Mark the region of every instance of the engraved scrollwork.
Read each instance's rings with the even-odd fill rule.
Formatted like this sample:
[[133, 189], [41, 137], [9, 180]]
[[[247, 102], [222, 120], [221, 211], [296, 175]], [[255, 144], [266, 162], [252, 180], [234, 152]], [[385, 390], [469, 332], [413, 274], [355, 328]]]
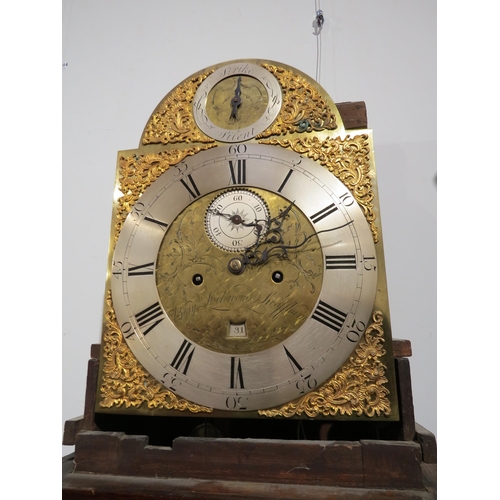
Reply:
[[304, 155], [320, 163], [336, 176], [351, 192], [356, 200], [363, 210], [366, 219], [371, 229], [374, 242], [379, 242], [378, 228], [375, 224], [376, 216], [373, 203], [374, 195], [370, 171], [370, 148], [367, 134], [352, 137], [348, 136], [344, 139], [338, 138], [327, 138], [323, 141], [316, 137], [308, 137], [293, 139], [265, 139], [258, 141], [264, 144], [279, 145]]
[[[314, 230], [304, 214], [296, 207], [289, 206], [286, 212], [286, 222], [281, 229], [284, 240], [291, 243], [288, 258], [273, 254], [270, 258], [272, 262], [278, 262], [282, 277], [279, 288], [269, 277], [269, 267], [258, 265], [245, 273], [243, 280], [240, 275], [227, 272], [228, 262], [237, 254], [214, 244], [205, 231], [196, 231], [203, 226], [208, 208], [220, 203], [220, 194], [226, 191], [221, 190], [206, 197], [201, 197], [188, 206], [172, 223], [159, 249], [156, 264], [156, 282], [158, 295], [167, 315], [178, 329], [193, 343], [215, 352], [234, 355], [255, 353], [271, 348], [288, 338], [307, 320], [315, 306], [322, 287], [324, 260], [317, 238], [311, 239], [297, 250], [292, 247], [303, 242], [306, 234], [314, 234]], [[288, 200], [255, 187], [251, 192], [266, 204], [271, 214], [276, 215], [288, 204]], [[236, 340], [225, 332], [229, 332], [231, 325], [240, 322], [245, 324], [245, 334]], [[184, 286], [196, 275], [204, 276], [203, 287]], [[279, 242], [272, 242], [270, 238], [262, 242], [265, 248], [275, 248]]]
[[188, 143], [196, 142], [205, 143], [212, 143], [215, 141], [206, 135], [196, 126], [192, 111], [192, 102], [198, 87], [203, 80], [209, 76], [211, 72], [193, 78], [184, 82], [178, 86], [162, 100], [157, 109], [148, 122], [143, 133], [142, 142], [143, 145], [154, 144], [163, 144], [183, 142]]
[[279, 80], [283, 93], [283, 103], [279, 115], [271, 126], [256, 137], [263, 138], [275, 135], [283, 135], [289, 133], [298, 133], [328, 130], [335, 130], [337, 126], [335, 116], [328, 105], [319, 92], [306, 78], [287, 69], [268, 64], [262, 65]]
[[162, 174], [172, 166], [178, 163], [188, 156], [193, 155], [202, 150], [208, 149], [216, 145], [205, 145], [185, 150], [174, 149], [169, 151], [164, 151], [157, 154], [136, 155], [127, 157], [121, 157], [119, 160], [119, 189], [122, 195], [117, 201], [117, 207], [115, 231], [115, 242], [117, 240], [123, 224], [132, 207], [146, 188], [150, 185]]
[[[283, 103], [279, 114], [272, 126], [267, 129], [256, 137], [260, 138], [291, 133], [299, 133], [337, 129], [336, 117], [318, 89], [305, 77], [288, 69], [270, 64], [261, 65], [269, 71], [278, 79], [283, 91]], [[202, 143], [213, 143], [214, 139], [206, 135], [196, 126], [192, 109], [193, 100], [199, 85], [213, 72], [209, 72], [185, 81], [179, 85], [163, 99], [149, 120], [143, 132], [142, 145], [154, 144], [185, 143], [197, 142]]]
[[295, 401], [278, 408], [258, 411], [260, 415], [271, 417], [286, 417], [299, 416], [304, 414], [312, 418], [319, 416], [352, 415], [371, 417], [378, 416], [391, 416], [391, 406], [388, 398], [389, 390], [384, 386], [388, 381], [385, 376], [386, 368], [380, 360], [385, 353], [384, 345], [383, 316], [382, 311], [376, 310], [372, 316], [372, 321], [354, 352], [342, 369], [316, 390]]
[[177, 396], [162, 385], [144, 370], [138, 362], [127, 345], [118, 326], [112, 304], [111, 295], [109, 291], [106, 298], [105, 329], [103, 336], [103, 351], [104, 365], [102, 370], [103, 374], [103, 380], [101, 386], [101, 400], [99, 404], [102, 408], [121, 407], [138, 407], [145, 404], [148, 409], [189, 411], [193, 413], [204, 412], [209, 414], [213, 409], [192, 403]]

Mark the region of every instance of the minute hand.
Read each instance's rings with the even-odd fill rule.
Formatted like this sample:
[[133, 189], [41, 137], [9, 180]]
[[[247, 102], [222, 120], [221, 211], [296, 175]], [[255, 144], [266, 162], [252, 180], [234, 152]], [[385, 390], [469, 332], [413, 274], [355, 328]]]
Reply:
[[291, 250], [299, 248], [306, 244], [310, 239], [319, 234], [340, 229], [352, 223], [352, 221], [350, 221], [345, 224], [333, 228], [322, 230], [305, 237], [301, 243], [294, 245], [284, 245], [280, 244], [265, 248], [261, 251], [257, 249], [259, 245], [256, 247], [246, 249], [242, 257], [243, 263], [246, 265], [260, 265], [266, 263], [270, 257], [275, 256], [283, 258], [288, 258], [288, 250]]
[[241, 96], [241, 77], [239, 77], [238, 80], [237, 86], [235, 90], [235, 94], [233, 98], [231, 100], [231, 112], [230, 119], [234, 119], [237, 120], [237, 115], [238, 109], [241, 104], [242, 101]]

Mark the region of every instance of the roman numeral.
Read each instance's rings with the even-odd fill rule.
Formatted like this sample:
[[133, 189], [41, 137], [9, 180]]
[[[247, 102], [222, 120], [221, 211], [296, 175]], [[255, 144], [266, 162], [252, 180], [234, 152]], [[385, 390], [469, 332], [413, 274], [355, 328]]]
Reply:
[[231, 365], [230, 384], [230, 388], [233, 389], [240, 388], [244, 388], [243, 376], [242, 371], [240, 358], [231, 357]]
[[192, 344], [185, 339], [182, 343], [173, 360], [171, 364], [172, 367], [186, 375], [187, 372], [192, 359], [195, 348]]
[[341, 311], [322, 301], [320, 301], [318, 306], [312, 316], [312, 318], [326, 326], [332, 329], [338, 333], [340, 330], [347, 316], [348, 315]]
[[229, 160], [229, 166], [231, 177], [231, 184], [246, 184], [246, 159], [238, 159], [236, 165], [234, 165], [232, 160]]
[[355, 255], [343, 255], [339, 256], [325, 256], [326, 270], [346, 269], [356, 269], [356, 259]]
[[145, 216], [144, 219], [145, 220], [152, 222], [160, 226], [161, 227], [166, 229], [168, 226], [168, 224], [164, 222], [158, 220], [151, 216]]
[[280, 192], [281, 193], [294, 171], [291, 168], [288, 173], [282, 183], [278, 190], [278, 192]]
[[180, 179], [180, 181], [186, 189], [192, 198], [196, 198], [201, 195], [190, 173], [187, 176], [189, 183], [184, 180], [185, 179]]
[[333, 203], [332, 204], [326, 207], [310, 217], [312, 222], [315, 224], [326, 217], [338, 210], [337, 206]]
[[288, 350], [284, 345], [283, 347], [284, 349], [287, 357], [291, 365], [294, 374], [298, 372], [302, 371], [302, 367], [300, 365]]
[[136, 266], [132, 266], [128, 268], [128, 275], [129, 277], [134, 276], [153, 275], [154, 270], [153, 269], [153, 262], [145, 264]]
[[144, 336], [148, 333], [160, 323], [165, 318], [155, 319], [163, 315], [163, 312], [159, 303], [157, 302], [142, 311], [136, 314], [135, 318], [136, 318], [137, 323], [140, 328], [147, 327], [147, 330], [143, 331], [141, 330]]

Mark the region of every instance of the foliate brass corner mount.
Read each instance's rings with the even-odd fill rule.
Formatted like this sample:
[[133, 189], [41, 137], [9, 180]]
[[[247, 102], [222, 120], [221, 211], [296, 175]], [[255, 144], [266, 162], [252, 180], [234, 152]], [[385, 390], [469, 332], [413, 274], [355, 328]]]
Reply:
[[[340, 370], [329, 380], [316, 390], [282, 407], [259, 411], [260, 416], [271, 417], [292, 417], [304, 414], [312, 418], [319, 416], [354, 415], [371, 417], [390, 414], [389, 390], [385, 386], [387, 379], [385, 375], [387, 370], [382, 360], [385, 354], [383, 334], [383, 314], [379, 311], [374, 311], [371, 322], [354, 353]], [[106, 329], [103, 339], [104, 374], [99, 405], [103, 408], [122, 407], [127, 408], [145, 406], [149, 410], [174, 410], [195, 413], [212, 413], [214, 409], [192, 403], [179, 397], [173, 392], [167, 389], [144, 370], [126, 344], [115, 317], [110, 293], [107, 295]]]
[[[328, 418], [397, 419], [394, 374], [382, 247], [376, 220], [378, 208], [371, 132], [363, 128], [347, 136], [339, 110], [323, 89], [307, 75], [280, 63], [246, 60], [220, 64], [189, 77], [165, 96], [148, 120], [138, 149], [120, 152], [117, 168], [99, 378], [100, 397], [95, 409], [104, 413], [203, 414], [218, 416], [219, 412], [242, 415], [247, 412], [266, 418]], [[249, 248], [242, 235], [219, 233], [221, 221], [227, 220], [248, 239], [254, 228], [267, 237], [270, 229], [258, 224], [259, 216], [251, 223], [241, 224], [244, 214], [257, 204], [269, 225], [292, 202], [294, 212], [282, 247], [303, 254], [285, 257], [280, 269], [287, 277], [280, 289], [265, 289], [266, 277], [255, 268], [244, 275], [245, 294], [232, 289], [243, 284], [227, 275], [227, 260]], [[272, 304], [298, 305], [292, 324], [281, 325], [288, 333], [277, 343], [269, 343], [251, 314], [226, 304], [234, 318], [214, 306], [202, 314], [203, 305], [212, 304], [223, 279], [226, 294], [251, 300], [256, 312], [264, 302], [255, 295], [273, 296]], [[294, 295], [299, 276], [317, 274], [311, 286], [317, 294], [307, 304], [302, 295]], [[318, 336], [315, 355], [331, 356], [332, 364], [313, 359], [301, 346], [311, 332]], [[188, 314], [188, 304], [197, 304], [195, 327], [176, 318]], [[232, 336], [249, 336], [235, 348], [233, 339], [222, 342], [217, 336], [226, 330], [223, 321]], [[242, 196], [232, 216], [227, 208], [226, 191]], [[330, 283], [338, 271], [347, 282], [344, 292]], [[318, 238], [318, 249], [300, 242], [301, 233]], [[206, 325], [199, 332], [214, 341], [205, 345], [191, 329]], [[256, 365], [274, 366], [265, 380]], [[314, 374], [316, 382], [300, 391], [300, 383]], [[207, 259], [224, 260], [225, 266], [207, 265]], [[274, 338], [273, 310], [266, 321]], [[214, 375], [208, 367], [216, 364], [226, 368]], [[279, 356], [280, 369], [275, 371], [275, 354]], [[305, 328], [295, 318], [302, 314]], [[183, 277], [171, 282], [172, 273]], [[224, 201], [224, 210], [214, 207]], [[212, 223], [206, 214], [215, 213]], [[331, 330], [338, 333], [332, 342]], [[259, 250], [267, 250], [267, 240]]]
[[385, 376], [386, 368], [381, 359], [386, 353], [384, 346], [383, 313], [377, 310], [373, 314], [373, 322], [368, 327], [354, 354], [342, 368], [332, 378], [315, 390], [307, 394], [298, 400], [275, 409], [259, 411], [259, 414], [270, 417], [292, 417], [304, 414], [312, 418], [319, 416], [352, 415], [372, 417], [391, 414], [391, 405], [388, 398], [389, 392], [385, 385], [388, 381]]
[[103, 353], [104, 365], [102, 369], [103, 375], [103, 381], [100, 389], [101, 397], [99, 404], [101, 408], [123, 407], [128, 408], [137, 408], [144, 405], [151, 410], [169, 410], [188, 411], [192, 413], [211, 413], [213, 409], [195, 404], [177, 396], [174, 392], [168, 390], [159, 382], [146, 372], [134, 356], [124, 340], [123, 335], [118, 325], [112, 304], [111, 294], [108, 292], [106, 299], [105, 324], [105, 329], [103, 337]]
[[374, 194], [372, 186], [370, 167], [370, 161], [371, 149], [367, 134], [361, 134], [353, 137], [347, 136], [343, 138], [338, 137], [321, 140], [317, 137], [301, 137], [293, 139], [280, 139], [276, 138], [258, 141], [264, 144], [276, 145], [291, 149], [296, 152], [317, 161], [331, 172], [346, 185], [356, 200], [363, 209], [366, 219], [372, 231], [374, 242], [377, 243], [379, 238], [378, 229], [375, 223], [376, 215], [373, 204]]

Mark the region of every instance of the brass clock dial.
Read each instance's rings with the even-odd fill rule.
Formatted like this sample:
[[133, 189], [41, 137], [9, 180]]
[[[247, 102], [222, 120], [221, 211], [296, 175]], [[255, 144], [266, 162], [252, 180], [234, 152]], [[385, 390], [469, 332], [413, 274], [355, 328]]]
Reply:
[[[199, 153], [183, 161], [182, 166], [171, 167], [145, 191], [126, 219], [116, 245], [113, 260], [112, 298], [118, 324], [133, 354], [146, 370], [169, 389], [189, 401], [221, 410], [250, 411], [274, 407], [299, 397], [327, 380], [348, 358], [370, 320], [377, 287], [376, 254], [371, 231], [362, 210], [348, 190], [340, 181], [320, 165], [289, 150], [259, 144], [240, 144], [236, 146], [222, 146]], [[237, 162], [244, 166], [245, 175], [233, 176]]]
[[193, 102], [193, 116], [199, 128], [210, 137], [222, 142], [233, 143], [245, 141], [254, 137], [268, 128], [277, 116], [281, 108], [282, 100], [282, 94], [279, 82], [271, 73], [262, 67], [249, 62], [228, 64], [216, 70], [201, 83], [195, 95]]

